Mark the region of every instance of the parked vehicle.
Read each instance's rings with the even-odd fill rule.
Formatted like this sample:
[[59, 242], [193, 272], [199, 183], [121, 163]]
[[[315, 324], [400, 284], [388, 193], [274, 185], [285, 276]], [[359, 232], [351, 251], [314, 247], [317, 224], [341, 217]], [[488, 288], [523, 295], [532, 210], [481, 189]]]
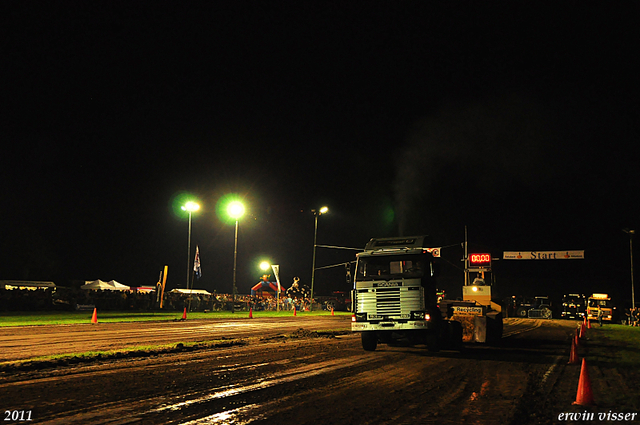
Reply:
[[581, 319], [585, 316], [586, 312], [586, 298], [584, 294], [567, 294], [563, 296], [562, 303], [562, 308], [561, 317], [564, 319]]
[[335, 311], [349, 311], [351, 306], [351, 301], [349, 298], [349, 294], [343, 291], [334, 291], [331, 296], [327, 297], [323, 297], [322, 304], [323, 302], [323, 308], [328, 311], [334, 310]]
[[600, 315], [602, 315], [602, 320], [608, 322], [612, 322], [613, 320], [614, 308], [611, 299], [608, 294], [600, 293], [594, 293], [588, 298], [587, 307], [587, 320], [599, 320]]
[[551, 302], [548, 296], [538, 296], [531, 298], [519, 296], [514, 296], [506, 301], [508, 315], [512, 317], [531, 318], [540, 318], [551, 319], [553, 315], [551, 307]]

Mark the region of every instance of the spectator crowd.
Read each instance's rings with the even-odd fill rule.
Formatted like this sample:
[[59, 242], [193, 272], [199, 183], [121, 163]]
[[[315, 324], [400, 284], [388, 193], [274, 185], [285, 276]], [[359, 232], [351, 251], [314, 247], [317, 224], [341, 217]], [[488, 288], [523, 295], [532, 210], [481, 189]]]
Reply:
[[640, 307], [634, 307], [636, 308], [632, 308], [626, 313], [625, 313], [627, 317], [626, 322], [627, 325], [632, 326], [640, 326]]
[[[134, 291], [86, 290], [58, 286], [54, 288], [38, 289], [8, 289], [0, 288], [0, 312], [9, 311], [38, 311], [86, 309], [95, 307], [101, 310], [116, 311], [132, 310], [137, 311], [159, 310], [159, 295], [154, 291]], [[247, 295], [236, 295], [236, 299], [230, 294], [190, 294], [171, 292], [164, 292], [163, 309], [168, 310], [180, 310], [187, 308], [191, 311], [222, 311], [226, 310], [245, 311], [258, 311], [293, 310], [294, 306], [299, 311], [309, 310], [311, 306], [311, 299], [307, 296], [296, 296], [292, 293], [288, 294], [283, 291], [278, 298], [271, 294]]]

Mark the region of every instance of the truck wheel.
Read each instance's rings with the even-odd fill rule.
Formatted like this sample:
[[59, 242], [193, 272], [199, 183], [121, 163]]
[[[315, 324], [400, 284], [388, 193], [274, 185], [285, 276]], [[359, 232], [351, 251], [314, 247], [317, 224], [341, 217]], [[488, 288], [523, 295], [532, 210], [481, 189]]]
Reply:
[[366, 331], [361, 333], [361, 336], [362, 346], [365, 351], [374, 351], [377, 347], [377, 336], [375, 332], [371, 331]]
[[516, 315], [517, 317], [526, 318], [527, 316], [527, 311], [525, 308], [521, 307], [517, 309]]

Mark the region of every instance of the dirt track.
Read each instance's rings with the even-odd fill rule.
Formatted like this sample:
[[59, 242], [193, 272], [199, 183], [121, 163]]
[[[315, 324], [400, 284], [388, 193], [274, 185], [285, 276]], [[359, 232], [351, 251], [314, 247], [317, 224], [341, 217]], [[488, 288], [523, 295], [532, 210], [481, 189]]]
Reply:
[[250, 319], [243, 317], [233, 321], [225, 319], [122, 323], [102, 323], [94, 324], [15, 327], [0, 328], [0, 342], [3, 348], [0, 352], [0, 362], [4, 362], [58, 354], [116, 350], [128, 347], [230, 338], [263, 337], [292, 332], [301, 327], [318, 330], [349, 329], [350, 316], [312, 317], [258, 318]]
[[[574, 330], [575, 323], [552, 321], [509, 320], [505, 329], [508, 336], [499, 347], [472, 345], [463, 353], [443, 351], [434, 355], [421, 347], [381, 345], [375, 352], [363, 352], [357, 335], [325, 334], [319, 335], [311, 330], [348, 327], [348, 318], [336, 317], [273, 322], [272, 318], [223, 325], [219, 323], [179, 323], [160, 341], [175, 342], [176, 335], [193, 336], [194, 340], [210, 334], [241, 339], [243, 344], [219, 348], [210, 348], [55, 367], [40, 370], [12, 371], [0, 374], [0, 393], [3, 410], [31, 410], [34, 423], [57, 424], [118, 423], [183, 423], [200, 424], [223, 423], [244, 424], [252, 422], [310, 424], [325, 423], [348, 424], [434, 423], [443, 424], [473, 423], [488, 424], [553, 423], [560, 412], [578, 412], [586, 409], [570, 405], [575, 398], [579, 367], [566, 365], [570, 337]], [[105, 339], [89, 341], [74, 340], [74, 347], [128, 345], [127, 340], [139, 331], [133, 326], [122, 324], [66, 332], [75, 336], [88, 332]], [[58, 346], [57, 340], [45, 341], [48, 331], [41, 331], [39, 349]], [[605, 385], [620, 385], [612, 374]], [[617, 406], [601, 405], [593, 409], [608, 410]], [[120, 332], [119, 342], [108, 341]], [[603, 391], [594, 389], [596, 397], [603, 397]], [[145, 333], [139, 335], [158, 335], [160, 331]]]

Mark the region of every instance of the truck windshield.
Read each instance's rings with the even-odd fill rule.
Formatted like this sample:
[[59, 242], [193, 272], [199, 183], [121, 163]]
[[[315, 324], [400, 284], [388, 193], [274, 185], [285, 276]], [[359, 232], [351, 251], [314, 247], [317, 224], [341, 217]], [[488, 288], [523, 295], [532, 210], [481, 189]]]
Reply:
[[564, 297], [563, 299], [563, 303], [570, 304], [580, 305], [584, 305], [584, 301], [581, 299], [577, 297]]
[[611, 308], [612, 304], [610, 300], [602, 299], [590, 299], [589, 302], [589, 307], [596, 308], [599, 306], [602, 308]]
[[404, 278], [415, 278], [422, 277], [424, 273], [425, 267], [424, 259], [417, 255], [405, 256], [383, 256], [359, 257], [355, 276], [357, 280], [375, 280], [382, 279], [386, 280]]

